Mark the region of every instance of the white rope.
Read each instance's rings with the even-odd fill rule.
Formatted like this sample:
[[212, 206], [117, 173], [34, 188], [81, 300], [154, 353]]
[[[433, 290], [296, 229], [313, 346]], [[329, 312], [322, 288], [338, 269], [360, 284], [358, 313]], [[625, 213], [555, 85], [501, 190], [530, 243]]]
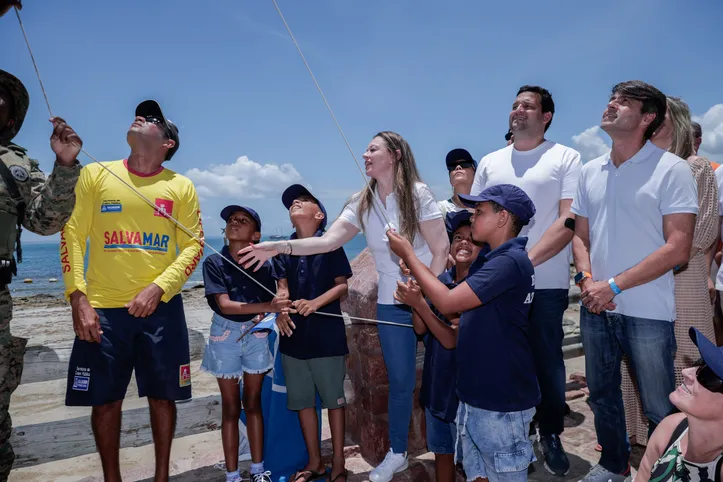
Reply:
[[[211, 246], [206, 244], [205, 241], [197, 236], [170, 214], [163, 210], [160, 210], [158, 206], [144, 195], [80, 146], [77, 146], [83, 154], [99, 165], [142, 199], [151, 207], [163, 216], [170, 220], [186, 234], [198, 242], [201, 247], [207, 247], [220, 256], [224, 260], [239, 271], [265, 291], [275, 298], [276, 294], [254, 278], [240, 267], [237, 263], [227, 258], [217, 250]], [[17, 7], [15, 7], [16, 15], [22, 31], [38, 79], [44, 96], [49, 113], [53, 117], [48, 97], [46, 92], [26, 33]], [[352, 320], [359, 320], [363, 322], [367, 322], [412, 328], [413, 325], [348, 316]], [[317, 314], [334, 317], [344, 318], [344, 315], [316, 311]]]
[[[277, 3], [276, 0], [271, 0], [277, 11], [307, 70], [329, 112], [353, 159], [364, 181], [367, 188], [371, 191], [370, 183], [341, 127], [321, 87], [313, 73], [303, 53]], [[386, 215], [386, 210], [380, 203], [380, 201], [372, 190], [372, 198], [388, 227], [394, 227]]]

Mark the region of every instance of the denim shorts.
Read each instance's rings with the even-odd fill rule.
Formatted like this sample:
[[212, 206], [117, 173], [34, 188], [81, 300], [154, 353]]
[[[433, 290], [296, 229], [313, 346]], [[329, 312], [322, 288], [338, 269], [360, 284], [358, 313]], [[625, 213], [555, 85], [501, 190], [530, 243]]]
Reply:
[[267, 372], [273, 367], [273, 360], [268, 341], [268, 330], [256, 331], [248, 334], [238, 341], [239, 337], [254, 323], [250, 321], [241, 323], [232, 321], [214, 313], [208, 341], [201, 366], [202, 370], [211, 374], [217, 378], [241, 378], [243, 373], [260, 374]]
[[535, 412], [535, 408], [516, 412], [495, 412], [477, 408], [460, 402], [457, 419], [460, 435], [459, 442], [464, 456], [463, 465], [468, 480], [487, 476], [490, 482], [527, 482], [528, 466], [536, 460], [531, 442], [528, 437], [530, 423]]
[[428, 450], [435, 454], [454, 454], [455, 450], [457, 433], [455, 422], [448, 422], [439, 418], [432, 414], [428, 408], [425, 408], [426, 436]]

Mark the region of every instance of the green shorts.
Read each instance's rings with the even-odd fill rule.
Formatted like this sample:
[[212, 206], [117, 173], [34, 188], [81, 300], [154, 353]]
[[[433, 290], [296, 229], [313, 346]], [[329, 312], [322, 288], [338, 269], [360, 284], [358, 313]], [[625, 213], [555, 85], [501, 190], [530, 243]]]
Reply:
[[304, 360], [282, 354], [282, 361], [287, 391], [287, 409], [294, 411], [315, 407], [316, 399], [316, 392], [318, 391], [324, 408], [331, 409], [341, 408], [346, 405], [344, 390], [344, 380], [346, 373], [345, 356], [339, 356], [316, 358]]

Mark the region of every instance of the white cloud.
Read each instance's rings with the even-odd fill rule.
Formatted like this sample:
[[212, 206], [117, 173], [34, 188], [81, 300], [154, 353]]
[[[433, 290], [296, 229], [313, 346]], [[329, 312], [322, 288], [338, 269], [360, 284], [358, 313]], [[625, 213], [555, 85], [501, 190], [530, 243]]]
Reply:
[[723, 104], [716, 104], [709, 109], [706, 113], [701, 116], [693, 116], [693, 120], [699, 123], [702, 127], [703, 135], [700, 155], [713, 154], [723, 154]]
[[250, 160], [245, 156], [241, 156], [232, 164], [211, 165], [208, 169], [203, 170], [196, 168], [189, 170], [185, 175], [193, 181], [200, 197], [210, 198], [259, 199], [274, 196], [278, 197], [285, 188], [294, 183], [302, 183], [303, 178], [292, 164], [287, 163], [279, 165], [273, 164], [263, 164]]
[[594, 126], [587, 129], [581, 133], [572, 137], [572, 141], [573, 147], [579, 151], [581, 155], [581, 160], [584, 162], [597, 158], [609, 152], [611, 148], [605, 141], [601, 134], [601, 128], [598, 126]]

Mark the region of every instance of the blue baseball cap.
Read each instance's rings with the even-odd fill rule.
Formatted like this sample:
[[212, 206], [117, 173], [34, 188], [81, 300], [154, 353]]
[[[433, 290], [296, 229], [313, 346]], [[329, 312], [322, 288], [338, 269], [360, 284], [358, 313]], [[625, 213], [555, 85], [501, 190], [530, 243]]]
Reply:
[[525, 192], [518, 187], [510, 184], [499, 184], [485, 189], [477, 196], [459, 194], [458, 197], [466, 206], [475, 207], [477, 203], [489, 201], [494, 201], [505, 209], [516, 215], [521, 221], [523, 225], [527, 225], [536, 212], [534, 204]]
[[323, 204], [314, 196], [311, 193], [307, 188], [299, 184], [295, 184], [288, 187], [282, 194], [282, 202], [287, 209], [290, 209], [296, 199], [301, 196], [310, 196], [319, 207], [325, 218], [321, 222], [319, 228], [323, 230], [326, 227], [328, 218], [326, 210]]
[[450, 151], [446, 156], [446, 164], [448, 169], [453, 169], [459, 164], [465, 162], [469, 162], [473, 163], [475, 170], [477, 169], [477, 162], [466, 149], [461, 148], [457, 148]]
[[460, 227], [466, 225], [471, 225], [471, 221], [472, 213], [466, 210], [464, 210], [457, 212], [451, 212], [446, 215], [445, 222], [446, 227], [450, 241], [452, 240], [455, 231]]
[[723, 379], [723, 347], [718, 347], [704, 336], [699, 330], [693, 327], [689, 327], [689, 335], [691, 339], [697, 347], [701, 356], [705, 363], [719, 378]]
[[260, 232], [261, 230], [261, 221], [259, 216], [256, 211], [250, 208], [237, 205], [229, 205], [222, 209], [220, 216], [226, 223], [229, 217], [235, 212], [242, 211], [246, 213], [252, 217], [255, 221], [257, 225], [257, 231]]

